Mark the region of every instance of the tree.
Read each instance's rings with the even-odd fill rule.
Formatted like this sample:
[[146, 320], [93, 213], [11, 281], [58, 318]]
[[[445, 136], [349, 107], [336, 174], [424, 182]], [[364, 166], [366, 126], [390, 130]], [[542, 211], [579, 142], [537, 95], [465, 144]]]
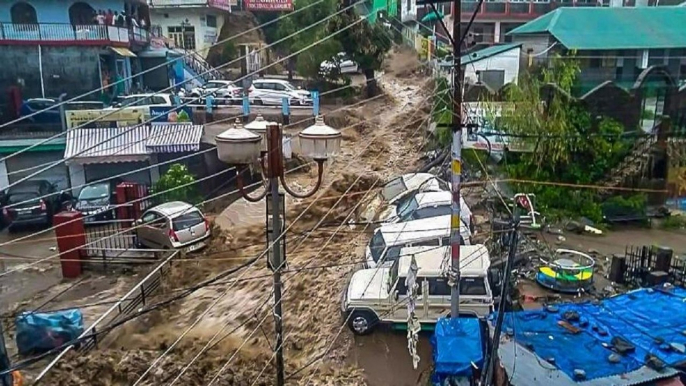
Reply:
[[383, 25], [383, 23], [370, 23], [366, 21], [359, 22], [361, 17], [353, 7], [347, 11], [338, 15], [331, 24], [330, 34], [352, 25], [352, 27], [348, 28], [337, 35], [344, 52], [349, 55], [352, 60], [356, 62], [366, 78], [366, 83], [367, 97], [373, 97], [378, 93], [375, 72], [381, 69], [386, 52], [391, 48], [393, 40], [391, 35]]
[[[277, 44], [277, 50], [286, 54], [290, 54], [306, 48], [306, 50], [288, 61], [289, 79], [292, 79], [293, 70], [296, 69], [300, 75], [310, 78], [315, 78], [319, 76], [319, 69], [322, 62], [336, 55], [341, 49], [339, 42], [332, 38], [318, 42], [329, 34], [329, 27], [327, 22], [323, 22], [282, 42]], [[299, 0], [294, 5], [295, 9], [307, 8], [299, 12], [294, 12], [290, 16], [279, 21], [274, 36], [276, 40], [282, 39], [324, 19], [332, 15], [336, 12], [338, 4], [336, 0], [326, 0], [313, 6], [307, 7], [317, 0]], [[307, 47], [317, 42], [318, 43], [310, 48]]]
[[178, 163], [172, 164], [168, 171], [154, 184], [154, 192], [164, 192], [157, 198], [163, 202], [176, 201], [184, 201], [193, 204], [200, 202], [200, 195], [197, 189], [194, 176], [190, 173], [186, 166]]

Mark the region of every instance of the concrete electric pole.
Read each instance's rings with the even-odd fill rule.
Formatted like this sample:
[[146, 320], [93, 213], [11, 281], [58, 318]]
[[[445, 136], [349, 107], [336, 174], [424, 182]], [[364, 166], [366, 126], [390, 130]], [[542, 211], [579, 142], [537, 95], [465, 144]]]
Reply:
[[452, 75], [453, 110], [451, 130], [452, 134], [451, 159], [452, 181], [451, 179], [452, 202], [451, 235], [450, 239], [451, 247], [451, 268], [450, 277], [452, 282], [451, 293], [451, 317], [459, 318], [460, 267], [460, 243], [461, 234], [460, 199], [461, 172], [462, 130], [462, 101], [461, 78], [461, 33], [460, 29], [461, 21], [461, 0], [453, 0], [453, 26], [452, 30], [453, 57], [454, 63]]

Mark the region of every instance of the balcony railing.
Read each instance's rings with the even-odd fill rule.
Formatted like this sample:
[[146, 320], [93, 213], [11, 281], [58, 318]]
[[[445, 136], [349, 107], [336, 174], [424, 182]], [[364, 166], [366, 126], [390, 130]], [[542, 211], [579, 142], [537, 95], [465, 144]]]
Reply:
[[144, 43], [149, 41], [149, 32], [139, 27], [123, 27], [104, 25], [80, 25], [49, 23], [32, 24], [0, 23], [0, 44], [64, 44], [87, 45], [112, 45], [128, 46], [131, 42]]
[[[594, 0], [560, 0], [556, 1], [516, 0], [509, 1], [505, 0], [499, 1], [485, 1], [477, 14], [477, 20], [499, 19], [506, 18], [527, 20], [532, 19], [547, 13], [559, 7], [567, 6], [572, 7], [589, 7], [604, 6], [608, 1], [600, 3]], [[474, 0], [462, 0], [463, 19], [468, 20], [471, 14], [478, 5], [478, 1]]]

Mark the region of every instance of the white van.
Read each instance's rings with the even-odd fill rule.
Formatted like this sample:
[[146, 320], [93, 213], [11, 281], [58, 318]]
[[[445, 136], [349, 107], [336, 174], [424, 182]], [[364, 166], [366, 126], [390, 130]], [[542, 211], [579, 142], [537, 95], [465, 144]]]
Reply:
[[[440, 191], [438, 192], [420, 192], [404, 197], [394, 205], [388, 205], [379, 215], [378, 220], [387, 223], [395, 223], [404, 222], [446, 215], [450, 215], [452, 211], [452, 193], [447, 191]], [[471, 210], [466, 203], [464, 198], [460, 197], [460, 216], [462, 221], [469, 226], [470, 232], [474, 233], [475, 224]]]
[[[400, 248], [416, 246], [424, 246], [437, 247], [450, 245], [451, 215], [448, 215], [400, 223], [384, 225], [376, 229], [366, 249], [366, 264], [368, 268], [373, 268], [380, 264], [391, 265], [400, 255]], [[460, 231], [461, 239], [461, 245], [471, 245], [471, 234], [467, 226], [461, 221]]]
[[[433, 324], [441, 317], [448, 316], [451, 307], [450, 300], [451, 290], [444, 272], [443, 263], [450, 258], [449, 246], [439, 248], [421, 247], [401, 248], [402, 257], [395, 261], [392, 266], [361, 270], [354, 273], [342, 296], [341, 311], [351, 330], [358, 335], [368, 334], [380, 323], [406, 324], [408, 316], [408, 290], [405, 283], [414, 256], [418, 268], [416, 282], [418, 286], [415, 314], [420, 323]], [[490, 257], [485, 245], [461, 246], [460, 315], [465, 316], [487, 317], [493, 311], [494, 303], [488, 276]]]

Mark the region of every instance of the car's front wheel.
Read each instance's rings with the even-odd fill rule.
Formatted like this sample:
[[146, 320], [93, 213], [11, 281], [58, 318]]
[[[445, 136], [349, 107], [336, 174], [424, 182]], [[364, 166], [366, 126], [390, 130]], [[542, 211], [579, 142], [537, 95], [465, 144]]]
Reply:
[[353, 333], [357, 335], [366, 335], [370, 333], [374, 330], [378, 323], [378, 319], [376, 315], [369, 311], [359, 310], [354, 310], [351, 315], [348, 322], [348, 326]]

